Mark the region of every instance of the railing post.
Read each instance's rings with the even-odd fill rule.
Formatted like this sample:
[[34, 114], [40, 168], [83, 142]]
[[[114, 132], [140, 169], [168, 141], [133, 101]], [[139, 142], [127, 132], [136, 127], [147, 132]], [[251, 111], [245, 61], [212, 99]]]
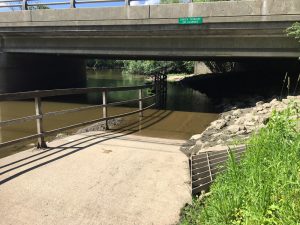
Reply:
[[130, 6], [130, 0], [125, 0], [125, 6]]
[[28, 10], [28, 7], [27, 0], [22, 0], [22, 10]]
[[106, 118], [107, 118], [107, 92], [105, 91], [103, 91], [102, 94], [103, 110], [103, 118], [105, 118], [105, 129], [107, 130], [109, 129], [108, 124], [108, 122]]
[[140, 109], [139, 116], [142, 117], [143, 117], [143, 110], [142, 112], [143, 108], [143, 103], [142, 99], [143, 95], [142, 97], [142, 91], [144, 90], [140, 89], [139, 90], [139, 111]]
[[158, 109], [160, 106], [160, 86], [159, 75], [155, 75], [155, 95], [156, 93], [155, 100], [155, 104], [157, 105], [155, 105]]
[[41, 135], [42, 136], [38, 137], [38, 144], [37, 148], [47, 148], [46, 142], [45, 142], [44, 138], [43, 121], [43, 115], [41, 107], [41, 98], [39, 97], [35, 97], [35, 108], [36, 116], [40, 116], [40, 117], [36, 119], [37, 127], [37, 133]]
[[70, 0], [70, 8], [76, 8], [76, 0]]

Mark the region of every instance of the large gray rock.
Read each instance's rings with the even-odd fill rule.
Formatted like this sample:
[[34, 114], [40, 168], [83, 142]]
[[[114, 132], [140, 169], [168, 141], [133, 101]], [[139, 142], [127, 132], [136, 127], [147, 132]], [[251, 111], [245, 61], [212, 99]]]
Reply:
[[211, 122], [211, 126], [217, 129], [218, 130], [219, 130], [225, 127], [226, 125], [226, 120], [222, 119], [218, 119], [220, 120], [217, 120], [212, 123]]
[[242, 111], [239, 109], [235, 110], [232, 112], [232, 114], [233, 116], [238, 117], [242, 114]]
[[245, 128], [246, 127], [239, 125], [234, 125], [236, 124], [232, 125], [231, 125], [227, 127], [227, 130], [231, 133], [236, 133], [241, 130], [244, 130]]
[[264, 104], [264, 102], [262, 101], [260, 101], [256, 103], [256, 106], [260, 106]]
[[190, 139], [195, 140], [197, 140], [201, 138], [202, 136], [202, 134], [197, 134], [193, 135]]

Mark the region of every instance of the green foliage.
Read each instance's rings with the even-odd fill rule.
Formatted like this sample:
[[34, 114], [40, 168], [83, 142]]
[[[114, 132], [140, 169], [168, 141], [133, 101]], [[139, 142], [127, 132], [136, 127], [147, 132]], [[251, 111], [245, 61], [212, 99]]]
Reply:
[[123, 61], [124, 65], [123, 71], [126, 73], [130, 74], [147, 75], [162, 74], [177, 73], [193, 73], [194, 65], [194, 63], [189, 61], [164, 61], [142, 60], [130, 60], [128, 61]]
[[240, 163], [237, 162], [233, 153], [229, 158], [226, 172], [218, 176], [211, 188], [211, 195], [204, 200], [194, 200], [192, 205], [184, 209], [181, 225], [210, 225], [214, 224], [223, 225], [227, 224], [242, 225], [293, 225], [300, 224], [300, 134], [297, 130], [297, 126], [299, 113], [299, 106], [293, 105], [283, 112], [274, 112], [267, 126], [251, 137], [247, 150]]
[[210, 2], [223, 1], [231, 1], [229, 0], [193, 0], [193, 2]]
[[51, 9], [46, 5], [39, 5], [35, 6], [29, 6], [28, 9], [30, 10], [34, 10], [47, 9]]
[[176, 3], [180, 3], [180, 0], [160, 0], [160, 4], [167, 4]]
[[86, 61], [86, 64], [88, 68], [91, 68], [95, 70], [98, 69], [121, 69], [123, 66], [123, 61], [121, 60], [108, 60], [94, 59], [90, 59]]
[[298, 22], [297, 22], [292, 25], [293, 26], [287, 29], [288, 36], [291, 36], [297, 38], [295, 39], [300, 39], [300, 23]]
[[[181, 0], [160, 0], [160, 4], [167, 4], [178, 3], [182, 3], [187, 2], [189, 1]], [[224, 1], [231, 1], [229, 0], [193, 0], [193, 2], [209, 2]]]

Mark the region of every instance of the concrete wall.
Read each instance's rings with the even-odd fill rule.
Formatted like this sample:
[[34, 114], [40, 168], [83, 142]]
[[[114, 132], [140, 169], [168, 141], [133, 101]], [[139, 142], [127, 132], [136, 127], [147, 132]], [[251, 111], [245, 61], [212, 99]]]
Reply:
[[47, 25], [52, 26], [91, 25], [117, 25], [140, 24], [178, 24], [178, 17], [204, 17], [204, 23], [227, 22], [248, 22], [272, 20], [281, 21], [294, 21], [299, 20], [300, 8], [300, 0], [244, 0], [242, 1], [228, 1], [199, 3], [179, 4], [152, 5], [142, 6], [119, 7], [99, 8], [85, 8], [75, 9], [53, 10], [40, 10], [26, 11], [4, 12], [0, 13], [0, 26], [43, 26]]
[[86, 82], [85, 69], [85, 62], [81, 59], [59, 56], [40, 55], [28, 54], [24, 55], [20, 54], [15, 55], [13, 54], [0, 54], [0, 93], [26, 91], [48, 89], [63, 88], [84, 87]]

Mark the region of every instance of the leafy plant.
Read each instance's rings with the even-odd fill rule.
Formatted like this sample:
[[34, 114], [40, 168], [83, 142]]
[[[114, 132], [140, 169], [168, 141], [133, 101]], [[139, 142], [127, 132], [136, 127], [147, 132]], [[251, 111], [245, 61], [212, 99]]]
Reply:
[[293, 225], [300, 224], [300, 133], [298, 132], [299, 114], [299, 108], [296, 104], [292, 104], [288, 109], [282, 112], [274, 112], [267, 126], [252, 136], [248, 143], [248, 147], [246, 152], [240, 163], [236, 163], [235, 156], [231, 154], [228, 161], [227, 170], [224, 174], [218, 176], [211, 188], [211, 195], [204, 201], [200, 202], [196, 200], [184, 211], [181, 224], [188, 225], [222, 224], [257, 225]]
[[194, 62], [188, 61], [163, 61], [143, 60], [130, 60], [126, 61], [123, 61], [124, 65], [123, 72], [131, 74], [148, 75], [162, 74], [177, 73], [193, 73], [194, 66]]
[[296, 39], [300, 39], [300, 24], [299, 22], [295, 22], [297, 23], [294, 23], [291, 27], [287, 29], [288, 36], [295, 37]]

